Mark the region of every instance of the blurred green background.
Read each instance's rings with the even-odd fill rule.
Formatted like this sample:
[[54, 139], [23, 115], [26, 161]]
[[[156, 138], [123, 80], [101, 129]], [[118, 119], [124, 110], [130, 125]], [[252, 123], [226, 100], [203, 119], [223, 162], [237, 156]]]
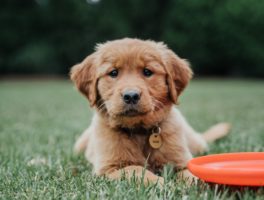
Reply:
[[2, 0], [0, 8], [0, 72], [1, 76], [10, 75], [35, 75], [66, 75], [72, 65], [80, 61], [93, 51], [94, 44], [124, 37], [133, 37], [163, 41], [180, 56], [189, 59], [197, 76], [253, 77], [264, 78], [264, 0], [258, 0], [154, 0]]

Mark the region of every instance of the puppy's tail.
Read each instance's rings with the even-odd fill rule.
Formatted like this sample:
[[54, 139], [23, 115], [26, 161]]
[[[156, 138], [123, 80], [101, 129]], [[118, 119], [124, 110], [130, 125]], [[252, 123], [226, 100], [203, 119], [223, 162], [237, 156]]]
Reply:
[[204, 134], [202, 134], [203, 139], [208, 143], [214, 142], [216, 140], [221, 138], [225, 136], [229, 133], [231, 128], [231, 124], [227, 123], [220, 123], [218, 124], [217, 124], [208, 129]]

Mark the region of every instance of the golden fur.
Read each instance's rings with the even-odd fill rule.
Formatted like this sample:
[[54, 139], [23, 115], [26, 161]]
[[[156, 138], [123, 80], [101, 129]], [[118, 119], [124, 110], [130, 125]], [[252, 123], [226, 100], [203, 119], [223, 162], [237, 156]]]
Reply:
[[[169, 49], [165, 44], [142, 40], [125, 38], [126, 39], [117, 40], [98, 45], [96, 51], [79, 64], [75, 65], [71, 70], [71, 78], [81, 93], [86, 96], [89, 101], [91, 106], [95, 108], [96, 112], [89, 127], [81, 136], [75, 144], [75, 152], [85, 151], [86, 158], [93, 164], [94, 172], [98, 175], [105, 175], [111, 179], [120, 179], [122, 172], [129, 178], [134, 172], [137, 178], [141, 177], [145, 164], [147, 168], [144, 178], [145, 183], [150, 182], [156, 182], [163, 183], [163, 178], [154, 174], [155, 171], [162, 169], [165, 164], [172, 164], [177, 169], [184, 169], [187, 163], [192, 157], [193, 154], [201, 153], [207, 149], [207, 142], [211, 142], [227, 134], [229, 129], [229, 125], [225, 123], [219, 124], [210, 129], [203, 135], [196, 132], [191, 128], [174, 104], [177, 104], [178, 98], [188, 83], [192, 76], [192, 72], [187, 61], [180, 58]], [[138, 115], [128, 115], [124, 114], [124, 103], [122, 99], [122, 93], [128, 89], [132, 89], [140, 92], [140, 100], [137, 106]], [[149, 137], [148, 130], [157, 125], [161, 128], [161, 136], [163, 143], [159, 149], [153, 149], [149, 144], [148, 139]], [[149, 77], [145, 77], [142, 73], [144, 68], [151, 70], [154, 74]], [[109, 76], [109, 72], [114, 69], [118, 69], [118, 76], [115, 78]], [[185, 171], [186, 176], [190, 176], [189, 172]]]

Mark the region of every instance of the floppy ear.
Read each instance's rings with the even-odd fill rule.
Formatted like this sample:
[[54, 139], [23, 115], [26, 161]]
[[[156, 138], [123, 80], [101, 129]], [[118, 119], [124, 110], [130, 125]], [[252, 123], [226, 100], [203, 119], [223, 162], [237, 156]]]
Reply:
[[166, 69], [168, 74], [167, 77], [167, 84], [168, 82], [170, 96], [172, 101], [176, 104], [179, 96], [187, 85], [192, 77], [192, 70], [190, 69], [188, 61], [179, 57], [174, 53], [171, 50], [167, 49], [166, 58]]
[[94, 106], [96, 102], [97, 94], [96, 83], [97, 85], [96, 71], [95, 67], [93, 65], [94, 58], [94, 54], [88, 56], [83, 62], [75, 65], [71, 68], [70, 75], [71, 80], [73, 81], [78, 89], [82, 94], [86, 96], [86, 97], [89, 101], [91, 106]]

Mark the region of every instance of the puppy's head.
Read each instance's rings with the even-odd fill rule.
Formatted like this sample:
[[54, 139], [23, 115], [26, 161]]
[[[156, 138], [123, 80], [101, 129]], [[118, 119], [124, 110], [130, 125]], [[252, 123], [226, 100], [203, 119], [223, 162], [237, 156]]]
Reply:
[[87, 97], [90, 102], [91, 106], [95, 106], [100, 113], [107, 117], [109, 124], [113, 126], [133, 127], [138, 124], [148, 127], [162, 120], [174, 103], [176, 103], [179, 96], [188, 83], [192, 75], [192, 72], [187, 62], [176, 55], [162, 43], [158, 43], [151, 41], [144, 41], [136, 39], [127, 39], [117, 40], [98, 45], [95, 52], [89, 56], [82, 62], [74, 66], [71, 70], [71, 78], [75, 83], [78, 89]]

